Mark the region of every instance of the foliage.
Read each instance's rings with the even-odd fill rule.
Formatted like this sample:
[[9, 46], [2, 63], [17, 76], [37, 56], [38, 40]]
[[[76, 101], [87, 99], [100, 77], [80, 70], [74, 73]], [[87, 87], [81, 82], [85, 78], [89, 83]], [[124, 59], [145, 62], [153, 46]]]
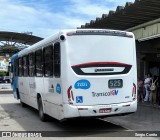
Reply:
[[0, 72], [0, 76], [6, 76], [6, 73], [4, 72]]

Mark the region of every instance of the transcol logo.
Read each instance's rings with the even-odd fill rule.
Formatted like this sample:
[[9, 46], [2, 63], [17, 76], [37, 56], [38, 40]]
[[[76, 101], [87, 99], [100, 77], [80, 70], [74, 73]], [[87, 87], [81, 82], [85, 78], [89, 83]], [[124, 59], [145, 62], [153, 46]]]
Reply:
[[97, 92], [92, 92], [92, 96], [94, 97], [107, 96], [114, 96], [118, 95], [118, 90], [113, 90], [108, 92], [95, 93]]

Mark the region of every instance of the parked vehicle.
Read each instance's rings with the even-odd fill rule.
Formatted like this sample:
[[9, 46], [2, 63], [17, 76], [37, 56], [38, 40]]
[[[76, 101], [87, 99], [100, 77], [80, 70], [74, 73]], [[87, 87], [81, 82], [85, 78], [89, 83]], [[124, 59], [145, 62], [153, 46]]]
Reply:
[[3, 78], [4, 77], [0, 76], [0, 83], [3, 83]]
[[3, 79], [3, 83], [11, 83], [11, 81], [10, 76], [4, 76]]

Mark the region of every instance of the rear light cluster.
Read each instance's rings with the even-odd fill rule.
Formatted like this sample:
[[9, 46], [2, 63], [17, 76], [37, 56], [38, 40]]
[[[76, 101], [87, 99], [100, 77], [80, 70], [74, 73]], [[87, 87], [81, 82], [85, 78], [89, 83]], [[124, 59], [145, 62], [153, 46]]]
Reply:
[[127, 33], [126, 36], [129, 38], [133, 38], [133, 35]]
[[73, 102], [71, 101], [74, 101], [73, 91], [72, 90], [72, 86], [70, 86], [67, 91], [69, 104], [72, 104], [73, 106]]
[[136, 100], [136, 93], [137, 95], [136, 86], [134, 82], [133, 85], [132, 94], [133, 100]]
[[68, 31], [67, 36], [72, 36], [74, 32], [69, 32]]

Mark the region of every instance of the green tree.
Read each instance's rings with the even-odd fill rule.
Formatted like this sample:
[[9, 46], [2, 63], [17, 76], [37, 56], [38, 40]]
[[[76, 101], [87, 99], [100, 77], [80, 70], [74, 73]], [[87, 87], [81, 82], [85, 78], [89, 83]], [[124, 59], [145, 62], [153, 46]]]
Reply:
[[0, 76], [6, 76], [6, 73], [4, 72], [0, 72]]

